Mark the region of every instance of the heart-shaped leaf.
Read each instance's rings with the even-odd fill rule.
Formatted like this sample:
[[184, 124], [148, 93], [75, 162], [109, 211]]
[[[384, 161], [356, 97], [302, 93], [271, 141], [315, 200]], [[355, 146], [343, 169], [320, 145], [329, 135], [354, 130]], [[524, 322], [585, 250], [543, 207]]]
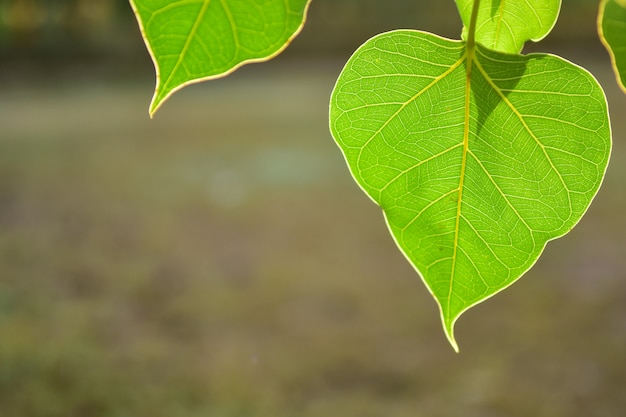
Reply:
[[150, 107], [150, 115], [154, 114], [159, 107], [172, 93], [189, 84], [227, 75], [243, 64], [268, 60], [282, 51], [299, 32], [302, 27], [310, 0], [130, 0], [141, 29], [142, 35], [155, 65], [157, 80], [155, 91]]
[[598, 27], [600, 38], [610, 54], [611, 59], [618, 83], [624, 92], [626, 92], [626, 0], [602, 0], [599, 14]]
[[[521, 50], [525, 42], [529, 40], [538, 41], [544, 38], [551, 31], [557, 20], [562, 0], [491, 0], [490, 2], [482, 1], [478, 12], [476, 26], [476, 42], [490, 49], [502, 52], [517, 53]], [[474, 0], [455, 0], [464, 24], [462, 39], [467, 40], [468, 33]]]
[[361, 46], [347, 62], [332, 93], [330, 108], [330, 128], [347, 161], [353, 176], [367, 194], [381, 206], [392, 234], [400, 248], [418, 272], [438, 303], [445, 332], [455, 351], [454, 324], [463, 312], [512, 284], [535, 263], [549, 240], [562, 236], [578, 222], [598, 190], [607, 167], [611, 143], [606, 99], [598, 83], [587, 71], [558, 57], [541, 53], [524, 56], [499, 53], [422, 32], [404, 30], [385, 33], [374, 37]]

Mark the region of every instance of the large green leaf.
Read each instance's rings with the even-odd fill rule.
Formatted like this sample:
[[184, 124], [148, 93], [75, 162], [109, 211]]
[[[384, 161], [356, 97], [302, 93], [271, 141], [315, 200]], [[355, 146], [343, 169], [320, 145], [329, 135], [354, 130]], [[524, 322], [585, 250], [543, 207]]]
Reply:
[[401, 250], [416, 269], [438, 303], [445, 332], [453, 348], [458, 349], [454, 336], [454, 323], [463, 312], [510, 285], [535, 263], [548, 241], [565, 234], [579, 221], [601, 184], [608, 162], [611, 141], [606, 99], [596, 80], [585, 70], [558, 57], [541, 53], [525, 56], [504, 54], [416, 31], [403, 30], [381, 34], [369, 40], [356, 51], [343, 70], [331, 95], [330, 122], [331, 132], [344, 154], [353, 176], [367, 194], [381, 206], [392, 234]]
[[135, 12], [145, 42], [154, 62], [157, 78], [156, 87], [149, 114], [154, 114], [160, 105], [174, 92], [188, 84], [224, 76], [246, 63], [268, 60], [282, 51], [302, 28], [310, 0], [129, 0]]
[[[525, 42], [529, 40], [537, 41], [542, 39], [551, 31], [557, 20], [562, 0], [483, 0], [479, 8], [476, 26], [476, 42], [480, 43], [487, 48], [503, 52], [518, 53], [522, 48]], [[455, 0], [464, 24], [462, 37], [466, 41], [474, 0]]]
[[618, 83], [624, 92], [626, 92], [626, 0], [602, 0], [600, 7], [598, 26], [600, 38], [610, 54], [612, 62]]

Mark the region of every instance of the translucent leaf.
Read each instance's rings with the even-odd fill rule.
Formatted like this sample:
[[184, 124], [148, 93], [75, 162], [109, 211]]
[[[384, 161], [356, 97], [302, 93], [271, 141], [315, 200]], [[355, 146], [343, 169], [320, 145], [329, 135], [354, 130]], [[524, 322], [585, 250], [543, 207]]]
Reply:
[[310, 0], [159, 0], [130, 0], [140, 26], [143, 37], [155, 65], [157, 82], [149, 113], [153, 114], [172, 93], [189, 84], [227, 75], [243, 64], [268, 60], [282, 51], [302, 28]]
[[454, 324], [463, 312], [512, 284], [536, 262], [547, 242], [568, 232], [584, 214], [601, 184], [608, 162], [611, 141], [606, 99], [597, 81], [585, 70], [558, 57], [542, 54], [524, 56], [498, 53], [479, 47], [469, 50], [465, 42], [448, 40], [428, 33], [404, 30], [385, 33], [372, 38], [359, 48], [346, 64], [332, 93], [330, 107], [330, 129], [345, 157], [354, 178], [367, 194], [382, 207], [388, 226], [399, 247], [418, 272], [438, 303], [445, 332], [455, 351]]
[[624, 92], [626, 92], [626, 0], [602, 0], [600, 7], [598, 26], [600, 38], [610, 54], [613, 66], [618, 83]]
[[[524, 44], [529, 40], [538, 41], [544, 38], [551, 31], [557, 20], [562, 0], [482, 0], [478, 14], [475, 37], [477, 42], [490, 49], [502, 52], [517, 53], [521, 51]], [[474, 0], [456, 0], [457, 5], [464, 25], [462, 38], [466, 40]]]

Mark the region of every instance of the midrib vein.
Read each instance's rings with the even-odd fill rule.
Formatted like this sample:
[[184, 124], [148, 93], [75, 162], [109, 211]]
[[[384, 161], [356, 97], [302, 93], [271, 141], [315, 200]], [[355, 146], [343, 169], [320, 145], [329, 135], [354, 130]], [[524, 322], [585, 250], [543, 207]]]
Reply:
[[205, 15], [211, 0], [205, 0], [202, 6], [186, 40], [184, 44], [178, 59], [173, 69], [170, 73], [167, 79], [163, 85], [167, 86], [178, 71], [183, 62], [192, 41], [197, 32], [201, 22]]
[[461, 218], [461, 211], [463, 194], [464, 182], [469, 144], [470, 105], [471, 85], [471, 80], [472, 66], [475, 52], [474, 48], [468, 48], [466, 55], [467, 59], [466, 70], [465, 100], [464, 117], [463, 149], [462, 156], [460, 177], [458, 190], [457, 207], [454, 236], [452, 261], [449, 290], [447, 299], [446, 320], [450, 320], [451, 300], [453, 290], [453, 286], [456, 270], [458, 257], [459, 235], [459, 230]]

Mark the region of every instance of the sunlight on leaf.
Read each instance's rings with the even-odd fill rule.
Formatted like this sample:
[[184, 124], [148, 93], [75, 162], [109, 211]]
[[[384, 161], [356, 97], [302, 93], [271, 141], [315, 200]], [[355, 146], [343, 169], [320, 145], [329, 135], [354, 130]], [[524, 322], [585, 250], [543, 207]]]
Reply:
[[598, 27], [600, 38], [610, 54], [613, 67], [618, 83], [624, 92], [626, 92], [626, 0], [603, 0], [600, 6], [600, 10], [598, 20]]
[[524, 56], [498, 53], [479, 47], [468, 52], [465, 42], [448, 40], [425, 32], [404, 30], [384, 33], [369, 40], [354, 53], [341, 73], [331, 96], [330, 127], [356, 181], [382, 209], [396, 243], [418, 272], [438, 303], [445, 332], [455, 351], [454, 324], [463, 312], [512, 284], [535, 263], [549, 240], [562, 236], [574, 227], [589, 206], [603, 179], [610, 153], [611, 137], [606, 100], [598, 83], [587, 71], [556, 56], [541, 54]]
[[155, 65], [157, 80], [155, 91], [150, 107], [151, 117], [169, 96], [186, 85], [227, 75], [243, 64], [268, 60], [280, 53], [301, 30], [310, 0], [267, 0], [263, 2], [244, 0], [130, 0], [141, 29], [142, 35]]
[[[492, 0], [490, 1], [483, 1], [479, 9], [476, 30], [476, 42], [490, 49], [502, 52], [517, 53], [521, 51], [524, 44], [529, 40], [538, 41], [544, 38], [551, 31], [557, 20], [562, 0]], [[462, 38], [467, 41], [467, 32], [474, 0], [455, 0], [464, 24]]]

